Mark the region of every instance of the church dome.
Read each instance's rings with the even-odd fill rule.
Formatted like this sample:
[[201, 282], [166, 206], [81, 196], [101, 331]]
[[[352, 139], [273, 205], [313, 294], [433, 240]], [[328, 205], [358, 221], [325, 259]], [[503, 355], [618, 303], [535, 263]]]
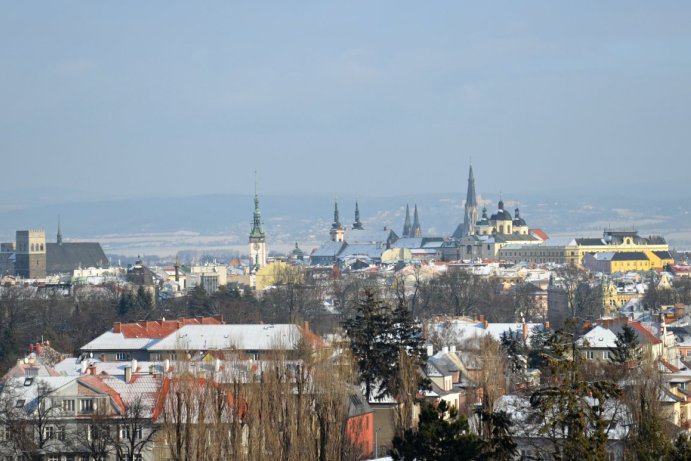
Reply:
[[504, 208], [504, 203], [501, 199], [498, 204], [498, 210], [496, 214], [492, 215], [491, 219], [495, 221], [511, 221], [512, 219], [511, 214], [507, 211]]
[[517, 207], [515, 210], [515, 217], [513, 221], [513, 226], [527, 226], [527, 224], [524, 219], [520, 217], [519, 210]]

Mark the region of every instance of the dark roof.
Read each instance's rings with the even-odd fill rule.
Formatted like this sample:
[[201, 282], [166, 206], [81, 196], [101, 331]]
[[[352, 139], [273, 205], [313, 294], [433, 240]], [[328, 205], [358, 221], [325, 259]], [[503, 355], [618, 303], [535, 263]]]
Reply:
[[674, 259], [669, 251], [654, 251], [653, 253], [657, 256], [662, 259]]
[[511, 215], [508, 211], [501, 209], [499, 209], [496, 214], [491, 215], [490, 220], [495, 221], [506, 220], [510, 221], [512, 220], [512, 216]]
[[70, 273], [79, 268], [97, 267], [104, 268], [109, 266], [109, 262], [99, 243], [95, 242], [84, 242], [64, 243], [60, 244], [56, 243], [46, 243], [46, 270], [48, 274], [65, 273]]
[[598, 238], [577, 238], [576, 241], [577, 245], [590, 246], [603, 246], [606, 244], [605, 243], [602, 239]]
[[649, 260], [646, 254], [642, 252], [616, 252], [612, 257], [611, 261], [623, 261], [640, 260], [645, 261]]

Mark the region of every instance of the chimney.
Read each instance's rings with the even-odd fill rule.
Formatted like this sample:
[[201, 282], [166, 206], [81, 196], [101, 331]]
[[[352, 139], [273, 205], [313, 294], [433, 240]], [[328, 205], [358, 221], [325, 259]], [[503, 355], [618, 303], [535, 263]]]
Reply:
[[455, 353], [456, 351], [456, 347], [455, 345], [451, 345], [450, 348], [450, 352]]
[[125, 372], [125, 382], [128, 383], [131, 381], [132, 377], [132, 369], [130, 366], [126, 366], [124, 370]]
[[449, 350], [448, 346], [444, 346], [443, 348], [442, 346], [442, 353], [448, 353], [449, 351]]
[[429, 358], [430, 357], [434, 355], [434, 346], [430, 344], [426, 346], [427, 350], [427, 354]]
[[306, 319], [303, 323], [303, 334], [307, 332], [309, 332], [309, 323]]
[[550, 328], [550, 323], [548, 320], [544, 322], [544, 328], [545, 330], [549, 330]]
[[523, 318], [522, 327], [522, 332], [524, 341], [527, 340], [529, 331], [528, 330], [528, 326], [524, 319]]
[[132, 373], [136, 373], [137, 371], [137, 361], [136, 359], [132, 359], [131, 362]]
[[90, 374], [95, 376], [96, 374], [96, 368], [95, 364], [91, 364], [89, 367], [89, 372]]
[[87, 360], [83, 360], [81, 363], [81, 375], [86, 374], [87, 369], [88, 365]]
[[483, 319], [483, 328], [486, 330], [488, 328], [488, 324], [489, 322], [485, 319]]
[[485, 322], [485, 316], [484, 314], [480, 314], [478, 317], [479, 322], [480, 322], [484, 324]]
[[220, 371], [221, 363], [220, 359], [217, 358], [215, 361], [214, 366], [214, 370], [217, 374]]
[[168, 372], [170, 368], [170, 360], [165, 358], [164, 365], [163, 373], [168, 373]]
[[121, 322], [114, 322], [113, 325], [113, 333], [121, 333]]

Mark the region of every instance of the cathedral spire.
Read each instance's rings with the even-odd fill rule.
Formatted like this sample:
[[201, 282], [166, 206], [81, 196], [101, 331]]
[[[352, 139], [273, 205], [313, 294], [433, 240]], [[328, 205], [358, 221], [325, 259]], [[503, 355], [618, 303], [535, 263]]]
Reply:
[[477, 205], [477, 200], [475, 188], [475, 182], [472, 164], [469, 167], [468, 184], [465, 207], [463, 231], [463, 236], [466, 236], [475, 234], [475, 226], [478, 218]]
[[414, 208], [414, 214], [413, 225], [411, 231], [411, 236], [414, 237], [421, 237], [421, 228], [419, 220], [417, 205], [415, 203]]
[[353, 224], [352, 229], [357, 230], [363, 230], [363, 226], [360, 220], [359, 206], [357, 201], [356, 200], [355, 209], [355, 220]]
[[466, 206], [472, 206], [477, 207], [477, 201], [475, 189], [475, 181], [473, 172], [472, 163], [469, 168], [468, 184], [466, 200]]
[[56, 237], [56, 240], [58, 245], [62, 245], [63, 238], [62, 237], [61, 229], [60, 216], [58, 216], [57, 239]]
[[404, 238], [410, 237], [412, 236], [411, 231], [412, 231], [411, 226], [411, 222], [410, 215], [409, 206], [407, 203], [406, 206], [405, 219], [402, 234]]

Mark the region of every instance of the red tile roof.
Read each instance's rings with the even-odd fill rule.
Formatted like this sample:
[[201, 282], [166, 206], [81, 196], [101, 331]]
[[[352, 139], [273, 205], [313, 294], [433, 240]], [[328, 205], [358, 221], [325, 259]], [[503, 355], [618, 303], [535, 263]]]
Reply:
[[536, 236], [544, 241], [549, 240], [549, 236], [541, 229], [537, 228], [530, 230], [530, 233]]
[[173, 320], [150, 320], [131, 323], [126, 323], [114, 322], [113, 327], [113, 333], [121, 333], [127, 338], [164, 338], [182, 327], [188, 325], [215, 325], [224, 323], [222, 316], [214, 316], [212, 317], [184, 318]]
[[656, 344], [660, 344], [662, 341], [654, 335], [638, 321], [630, 322], [629, 321], [628, 325], [637, 331], [648, 340], [651, 344], [655, 345]]

